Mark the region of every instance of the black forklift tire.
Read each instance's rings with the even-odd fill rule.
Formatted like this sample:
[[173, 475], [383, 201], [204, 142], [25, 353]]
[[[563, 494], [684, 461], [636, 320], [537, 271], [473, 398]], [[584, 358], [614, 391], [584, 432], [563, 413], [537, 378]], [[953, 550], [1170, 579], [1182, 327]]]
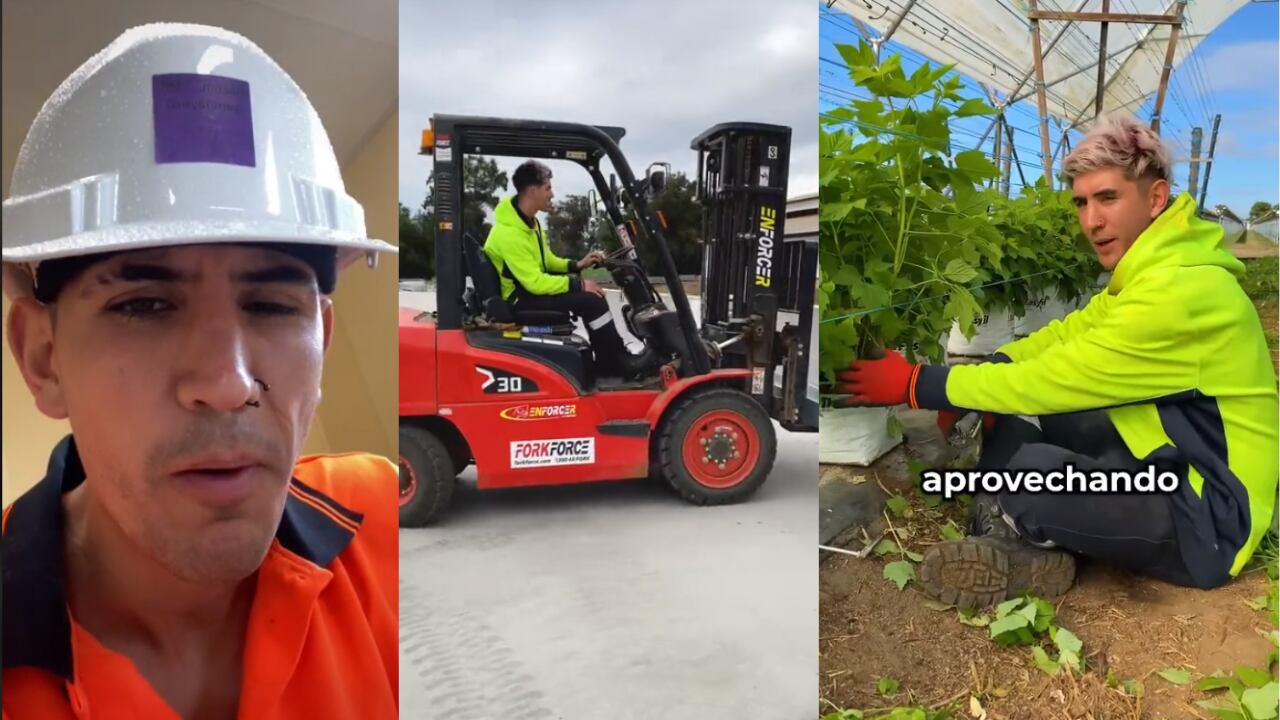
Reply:
[[[776, 456], [777, 442], [772, 422], [766, 412], [746, 393], [726, 388], [718, 388], [699, 392], [679, 400], [667, 413], [654, 440], [657, 450], [658, 474], [686, 501], [699, 505], [719, 505], [741, 501], [759, 489], [770, 473]], [[725, 460], [722, 467], [717, 459]]]
[[469, 449], [462, 445], [455, 443], [450, 443], [447, 447], [451, 460], [455, 475], [460, 475], [471, 463], [472, 458]]
[[401, 481], [400, 488], [399, 527], [423, 527], [438, 519], [450, 504], [456, 483], [453, 460], [448, 449], [440, 439], [426, 429], [401, 423], [399, 431], [399, 461]]

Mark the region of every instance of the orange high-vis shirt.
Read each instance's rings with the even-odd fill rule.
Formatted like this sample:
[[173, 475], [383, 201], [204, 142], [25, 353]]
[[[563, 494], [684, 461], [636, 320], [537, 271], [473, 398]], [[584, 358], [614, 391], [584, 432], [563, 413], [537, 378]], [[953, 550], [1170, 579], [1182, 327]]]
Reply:
[[[304, 457], [297, 463], [279, 530], [257, 574], [256, 593], [248, 622], [238, 720], [395, 719], [398, 705], [398, 549], [397, 470], [386, 458], [365, 454]], [[68, 437], [55, 448], [46, 478], [3, 511], [3, 650], [2, 703], [4, 720], [175, 720], [179, 718], [126, 656], [103, 646], [72, 617], [67, 604], [61, 496], [85, 480], [73, 439]]]

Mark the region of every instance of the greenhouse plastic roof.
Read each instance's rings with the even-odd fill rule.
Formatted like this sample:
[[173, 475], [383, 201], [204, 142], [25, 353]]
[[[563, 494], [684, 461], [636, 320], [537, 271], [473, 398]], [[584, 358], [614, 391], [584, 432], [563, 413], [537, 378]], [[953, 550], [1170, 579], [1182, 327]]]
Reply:
[[[890, 39], [939, 63], [956, 65], [958, 71], [1007, 95], [1034, 71], [1028, 0], [917, 0]], [[1041, 20], [1041, 45], [1044, 49], [1066, 26], [1070, 26], [1046, 55], [1044, 67], [1048, 113], [1073, 126], [1090, 121], [1094, 115], [1100, 22]], [[1103, 110], [1136, 113], [1146, 99], [1157, 92], [1172, 25], [1108, 23], [1108, 66]], [[1206, 36], [1249, 0], [1192, 0], [1186, 4], [1174, 60], [1174, 72]], [[884, 34], [909, 0], [836, 0], [833, 6]], [[1171, 0], [1111, 0], [1111, 13], [1164, 15], [1176, 12], [1176, 3]], [[1040, 0], [1038, 10], [1100, 12], [1102, 0]], [[1033, 75], [1016, 92], [1035, 103]], [[1167, 96], [1164, 111], [1169, 112]]]

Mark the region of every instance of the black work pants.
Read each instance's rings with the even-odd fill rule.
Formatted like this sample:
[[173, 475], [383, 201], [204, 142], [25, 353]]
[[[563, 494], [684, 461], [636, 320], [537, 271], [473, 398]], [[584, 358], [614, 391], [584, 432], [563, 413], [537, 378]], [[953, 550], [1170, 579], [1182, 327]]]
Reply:
[[580, 291], [549, 295], [535, 295], [517, 290], [512, 297], [512, 307], [519, 310], [568, 312], [580, 317], [587, 330], [595, 357], [597, 374], [615, 374], [622, 357], [627, 351], [615, 325], [607, 301], [594, 293]]
[[[1171, 495], [1160, 493], [1091, 494], [1087, 493], [1002, 493], [998, 497], [999, 505], [1023, 537], [1037, 543], [1051, 542], [1056, 546], [1090, 558], [1106, 561], [1142, 574], [1185, 586], [1195, 585], [1179, 551], [1175, 533]], [[1092, 470], [1123, 470], [1135, 472], [1146, 466], [1132, 455], [1104, 411], [1038, 416], [1040, 427], [1016, 416], [998, 416], [997, 424], [985, 437], [978, 468], [993, 470], [1063, 470], [1068, 462], [1083, 473]]]

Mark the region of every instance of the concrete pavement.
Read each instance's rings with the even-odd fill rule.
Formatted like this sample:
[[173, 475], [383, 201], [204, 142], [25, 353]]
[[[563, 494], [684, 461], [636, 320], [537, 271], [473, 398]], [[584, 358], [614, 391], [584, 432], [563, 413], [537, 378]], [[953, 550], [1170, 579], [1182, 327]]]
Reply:
[[[758, 493], [743, 504], [705, 509], [686, 504], [659, 482], [642, 481], [481, 492], [474, 489], [474, 471], [466, 471], [450, 512], [438, 527], [401, 531], [401, 718], [464, 720], [472, 718], [663, 720], [778, 720], [813, 717], [817, 675], [816, 434], [794, 434], [778, 429], [779, 449], [773, 473]], [[401, 292], [401, 305], [426, 308], [428, 293]]]

